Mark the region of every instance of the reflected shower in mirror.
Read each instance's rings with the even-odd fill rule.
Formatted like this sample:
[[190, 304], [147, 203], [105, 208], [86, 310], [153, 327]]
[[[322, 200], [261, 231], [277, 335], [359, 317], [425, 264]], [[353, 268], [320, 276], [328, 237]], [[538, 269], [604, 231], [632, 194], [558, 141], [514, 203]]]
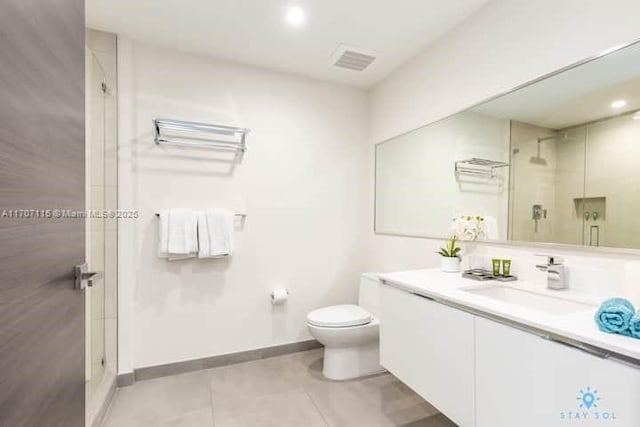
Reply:
[[573, 67], [452, 116], [376, 145], [376, 182], [375, 223], [376, 233], [439, 238], [450, 236], [451, 219], [464, 215], [481, 215], [494, 225], [485, 234], [485, 239], [625, 248], [640, 248], [640, 222], [634, 220], [640, 209], [640, 196], [633, 190], [640, 185], [640, 103], [640, 45], [635, 44]]

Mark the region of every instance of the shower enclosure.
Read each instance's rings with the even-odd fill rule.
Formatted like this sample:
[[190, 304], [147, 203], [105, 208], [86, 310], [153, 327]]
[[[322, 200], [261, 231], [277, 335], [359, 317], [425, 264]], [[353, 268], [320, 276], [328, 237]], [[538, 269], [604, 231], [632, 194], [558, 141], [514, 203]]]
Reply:
[[640, 247], [639, 227], [634, 218], [640, 207], [634, 206], [633, 197], [629, 197], [629, 190], [640, 186], [640, 172], [636, 172], [640, 156], [640, 116], [636, 113], [629, 113], [559, 130], [550, 129], [515, 121], [511, 122], [511, 161], [510, 238], [514, 240], [632, 248]]
[[86, 36], [85, 62], [86, 166], [85, 182], [87, 218], [85, 222], [86, 234], [86, 258], [89, 270], [98, 273], [85, 290], [85, 332], [86, 336], [85, 355], [87, 425], [90, 426], [99, 420], [104, 412], [104, 404], [114, 389], [117, 364], [117, 221], [103, 214], [117, 209], [117, 118], [116, 41], [114, 35], [87, 29]]

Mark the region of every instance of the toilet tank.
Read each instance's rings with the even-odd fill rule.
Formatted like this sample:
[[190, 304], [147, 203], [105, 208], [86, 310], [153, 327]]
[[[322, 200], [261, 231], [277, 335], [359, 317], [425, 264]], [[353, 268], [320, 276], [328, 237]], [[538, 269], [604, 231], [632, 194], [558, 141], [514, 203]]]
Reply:
[[378, 278], [376, 273], [363, 273], [360, 278], [358, 305], [368, 311], [373, 315], [379, 318], [380, 310], [379, 311], [380, 303], [379, 299], [381, 283]]

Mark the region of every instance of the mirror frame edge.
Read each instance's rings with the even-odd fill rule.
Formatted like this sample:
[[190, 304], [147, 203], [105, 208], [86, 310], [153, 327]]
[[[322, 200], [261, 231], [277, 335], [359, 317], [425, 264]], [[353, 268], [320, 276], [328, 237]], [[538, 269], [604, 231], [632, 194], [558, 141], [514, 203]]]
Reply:
[[[453, 113], [428, 123], [390, 137], [374, 144], [374, 186], [373, 209], [373, 234], [379, 236], [388, 236], [408, 238], [417, 238], [429, 240], [445, 240], [446, 236], [439, 237], [413, 234], [382, 232], [377, 230], [377, 191], [377, 150], [378, 146], [385, 144], [410, 133], [445, 120], [462, 113], [467, 112], [477, 107], [565, 72], [628, 48], [640, 44], [640, 38], [631, 42], [620, 44], [604, 50], [594, 55], [570, 64], [521, 84], [511, 89], [502, 92], [466, 107]], [[538, 248], [548, 250], [571, 251], [584, 252], [596, 255], [617, 255], [640, 256], [640, 248], [630, 248], [576, 245], [571, 244], [507, 240], [475, 240], [474, 244], [514, 247], [521, 247]]]

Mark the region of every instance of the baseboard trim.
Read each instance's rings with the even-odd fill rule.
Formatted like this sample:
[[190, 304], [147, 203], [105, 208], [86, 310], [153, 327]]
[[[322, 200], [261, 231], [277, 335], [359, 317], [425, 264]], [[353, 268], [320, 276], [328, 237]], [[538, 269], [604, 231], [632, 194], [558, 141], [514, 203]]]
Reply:
[[98, 427], [101, 425], [112, 399], [116, 389], [116, 384], [117, 378], [115, 374], [107, 369], [103, 374], [101, 382], [93, 392], [90, 399], [86, 402], [85, 411], [85, 425], [91, 427]]
[[110, 406], [116, 391], [117, 387], [117, 376], [112, 374], [111, 378], [106, 395], [97, 413], [90, 424], [88, 423], [86, 424], [92, 427], [100, 427], [103, 423], [107, 412]]
[[321, 344], [315, 340], [304, 341], [227, 354], [216, 356], [171, 363], [135, 369], [133, 373], [122, 374], [118, 376], [118, 385], [120, 387], [133, 384], [135, 382], [184, 373], [202, 370], [256, 360], [294, 353], [313, 349], [320, 348]]
[[134, 382], [134, 372], [127, 372], [129, 373], [118, 374], [117, 377], [116, 381], [117, 387], [123, 387], [132, 385]]

